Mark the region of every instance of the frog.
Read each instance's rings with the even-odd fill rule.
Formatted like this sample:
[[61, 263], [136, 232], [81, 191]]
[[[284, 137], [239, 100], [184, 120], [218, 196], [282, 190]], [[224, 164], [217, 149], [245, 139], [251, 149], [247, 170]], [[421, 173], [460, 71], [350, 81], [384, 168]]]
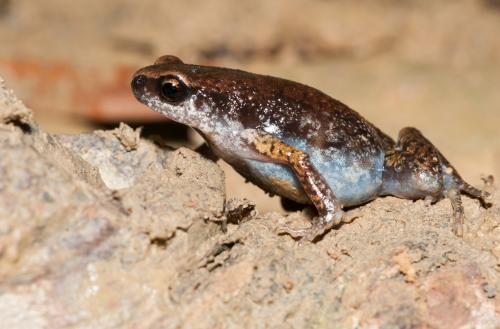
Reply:
[[490, 206], [490, 194], [467, 183], [437, 148], [416, 127], [401, 128], [396, 141], [345, 104], [315, 88], [290, 80], [228, 68], [190, 64], [173, 55], [166, 55], [157, 59], [153, 64], [140, 69], [132, 76], [131, 89], [136, 99], [151, 109], [178, 123], [191, 127], [201, 135], [206, 143], [199, 149], [214, 160], [222, 159], [248, 180], [268, 192], [299, 204], [314, 206], [317, 212], [308, 227], [294, 228], [286, 224], [278, 227], [277, 232], [299, 240], [316, 241], [333, 228], [346, 222], [345, 209], [361, 205], [380, 197], [389, 196], [413, 200], [424, 199], [433, 203], [445, 198], [450, 200], [452, 209], [451, 220], [452, 231], [458, 236], [463, 236], [465, 218], [461, 195], [465, 194], [479, 201], [484, 208]]

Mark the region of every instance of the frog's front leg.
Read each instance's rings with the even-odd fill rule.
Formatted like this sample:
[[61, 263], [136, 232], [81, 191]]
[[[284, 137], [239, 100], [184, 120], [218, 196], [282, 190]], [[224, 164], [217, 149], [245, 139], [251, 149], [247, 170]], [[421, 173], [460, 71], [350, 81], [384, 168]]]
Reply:
[[301, 238], [310, 241], [321, 235], [335, 225], [340, 223], [343, 215], [342, 206], [338, 201], [334, 193], [323, 177], [311, 162], [308, 154], [301, 150], [287, 144], [272, 135], [254, 130], [247, 130], [244, 135], [244, 139], [259, 155], [260, 160], [288, 165], [291, 168], [298, 179], [304, 191], [312, 203], [316, 207], [319, 216], [313, 219], [312, 227], [301, 229], [293, 229], [287, 226], [281, 227], [278, 232], [288, 234], [295, 238]]

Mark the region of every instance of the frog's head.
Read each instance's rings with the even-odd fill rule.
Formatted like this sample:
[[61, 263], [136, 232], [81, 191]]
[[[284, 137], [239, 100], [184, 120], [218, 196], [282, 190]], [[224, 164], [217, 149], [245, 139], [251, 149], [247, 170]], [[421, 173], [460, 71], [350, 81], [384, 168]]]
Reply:
[[189, 72], [189, 65], [184, 64], [180, 59], [174, 56], [167, 55], [161, 57], [155, 61], [154, 65], [149, 66], [141, 69], [134, 74], [131, 84], [132, 91], [138, 100], [152, 109], [175, 121], [192, 126], [197, 124], [193, 121], [197, 121], [199, 116], [196, 101], [196, 93], [193, 89], [191, 80], [192, 72]]
[[206, 134], [216, 133], [223, 136], [230, 131], [233, 132], [240, 128], [242, 124], [250, 122], [254, 119], [249, 107], [255, 108], [258, 103], [258, 96], [266, 97], [275, 91], [271, 89], [267, 90], [267, 94], [257, 90], [267, 85], [264, 80], [270, 79], [238, 70], [216, 67], [185, 64], [178, 57], [167, 55], [156, 60], [154, 64], [141, 69], [135, 73], [131, 85], [135, 97], [153, 110], [159, 112], [172, 120], [192, 127]]

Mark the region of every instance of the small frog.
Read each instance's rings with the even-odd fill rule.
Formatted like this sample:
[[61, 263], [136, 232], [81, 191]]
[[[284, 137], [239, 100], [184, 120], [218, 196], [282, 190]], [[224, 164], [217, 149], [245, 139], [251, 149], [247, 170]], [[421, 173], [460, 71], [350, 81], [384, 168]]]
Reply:
[[134, 95], [141, 102], [172, 120], [194, 128], [205, 140], [207, 148], [218, 158], [222, 158], [243, 176], [266, 191], [302, 204], [313, 204], [319, 213], [310, 227], [299, 229], [283, 226], [278, 231], [311, 242], [342, 221], [344, 207], [360, 205], [380, 196], [390, 195], [408, 199], [426, 199], [434, 202], [444, 198], [450, 199], [453, 210], [453, 232], [459, 236], [463, 235], [464, 212], [461, 201], [461, 192], [477, 199], [486, 207], [489, 194], [466, 183], [441, 153], [416, 128], [405, 128], [400, 131], [397, 142], [347, 106], [316, 89], [293, 81], [233, 69], [185, 64], [178, 57], [168, 55], [158, 58], [155, 63], [136, 72], [131, 84]]

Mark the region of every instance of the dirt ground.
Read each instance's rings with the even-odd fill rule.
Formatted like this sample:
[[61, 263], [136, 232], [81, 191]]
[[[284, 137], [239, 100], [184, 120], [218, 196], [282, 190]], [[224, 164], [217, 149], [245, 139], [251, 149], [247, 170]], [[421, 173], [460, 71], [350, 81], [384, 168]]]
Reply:
[[[223, 162], [214, 164], [186, 148], [174, 149], [165, 145], [197, 145], [200, 137], [148, 138], [148, 124], [141, 133], [125, 125], [113, 130], [99, 130], [84, 114], [83, 98], [91, 98], [117, 67], [138, 68], [149, 64], [161, 54], [175, 54], [187, 62], [228, 66], [287, 78], [312, 85], [350, 105], [394, 138], [403, 126], [416, 126], [439, 147], [467, 181], [483, 189], [482, 175], [500, 176], [500, 38], [500, 8], [496, 0], [426, 1], [181, 1], [74, 1], [70, 7], [65, 0], [0, 2], [0, 76], [35, 112], [35, 118], [3, 83], [0, 89], [0, 319], [0, 328], [385, 328], [500, 328], [500, 196], [493, 185], [494, 206], [483, 210], [476, 201], [464, 197], [467, 234], [459, 239], [450, 232], [451, 208], [446, 199], [434, 205], [385, 197], [354, 209], [358, 218], [335, 229], [317, 243], [300, 244], [286, 236], [278, 236], [274, 230], [284, 222], [306, 227], [310, 213], [285, 213], [278, 201], [247, 183]], [[113, 95], [114, 109], [129, 106]], [[128, 94], [128, 79], [125, 75], [121, 92]], [[56, 75], [46, 67], [66, 68]], [[73, 80], [78, 80], [79, 95], [74, 93]], [[72, 75], [64, 75], [69, 66]]]
[[485, 210], [475, 201], [465, 198], [464, 203], [467, 220], [465, 237], [459, 238], [451, 233], [451, 208], [446, 200], [433, 205], [391, 198], [380, 199], [355, 209], [356, 220], [331, 231], [320, 242], [300, 244], [289, 237], [276, 235], [276, 228], [285, 223], [300, 226], [308, 225], [307, 214], [296, 213], [285, 217], [277, 213], [259, 213], [249, 201], [231, 199], [225, 202], [224, 174], [216, 164], [185, 148], [174, 150], [164, 146], [160, 139], [155, 142], [140, 138], [140, 132], [124, 125], [114, 130], [75, 135], [46, 134], [33, 120], [33, 116], [2, 83], [0, 90], [0, 216], [1, 220], [0, 261], [0, 315], [3, 328], [269, 328], [495, 328], [499, 326], [500, 202], [498, 194], [494, 197], [495, 206]]

